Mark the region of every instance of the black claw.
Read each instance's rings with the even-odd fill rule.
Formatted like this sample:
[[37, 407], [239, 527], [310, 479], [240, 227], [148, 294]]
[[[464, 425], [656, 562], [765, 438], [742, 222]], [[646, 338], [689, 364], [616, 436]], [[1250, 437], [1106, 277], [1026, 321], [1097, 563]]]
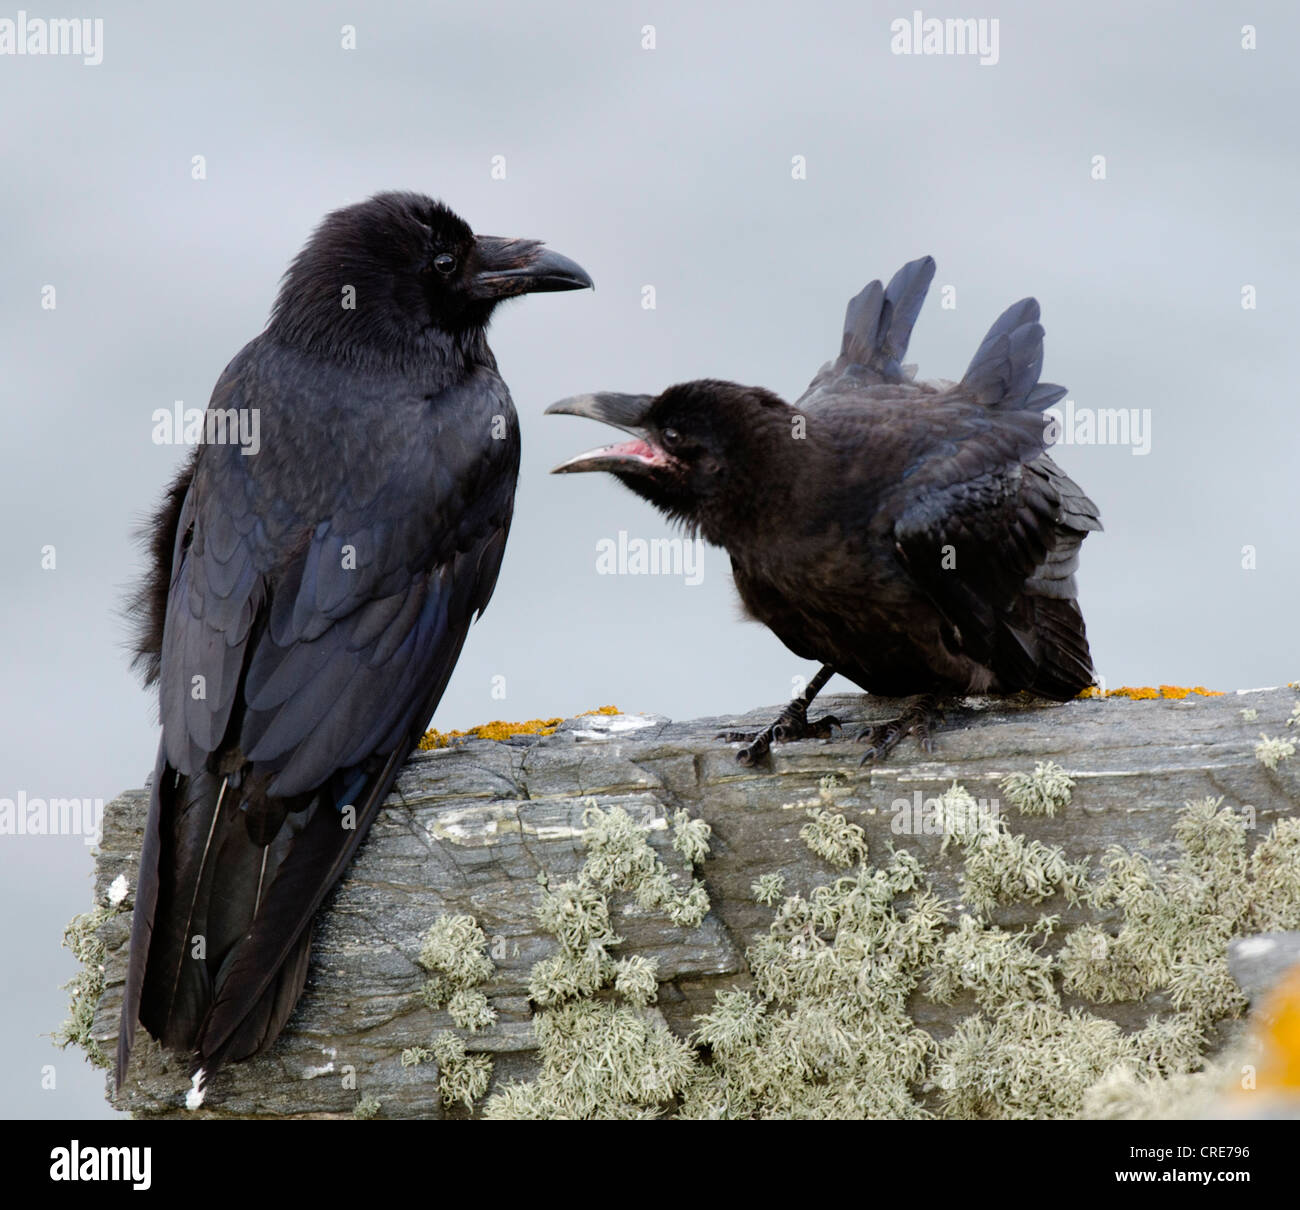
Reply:
[[715, 738], [731, 743], [739, 742], [747, 745], [735, 754], [737, 762], [746, 767], [756, 765], [767, 756], [774, 741], [789, 742], [812, 736], [823, 738], [829, 735], [831, 726], [839, 726], [839, 720], [828, 716], [810, 725], [807, 716], [808, 705], [834, 672], [829, 666], [823, 666], [809, 684], [804, 694], [790, 702], [769, 727], [756, 733], [725, 731], [718, 734]]
[[863, 728], [855, 738], [860, 742], [866, 740], [869, 746], [860, 764], [865, 764], [869, 761], [888, 754], [908, 735], [916, 735], [919, 749], [931, 755], [935, 750], [935, 744], [930, 729], [935, 717], [934, 707], [922, 698], [897, 718]]
[[805, 735], [810, 738], [831, 738], [837, 729], [842, 729], [842, 723], [836, 717], [828, 715], [807, 724]]

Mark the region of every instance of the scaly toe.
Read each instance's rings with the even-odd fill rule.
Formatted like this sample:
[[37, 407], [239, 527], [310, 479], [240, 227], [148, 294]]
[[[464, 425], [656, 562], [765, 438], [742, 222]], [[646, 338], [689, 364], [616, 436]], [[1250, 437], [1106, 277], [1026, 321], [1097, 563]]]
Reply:
[[758, 733], [754, 732], [734, 731], [724, 731], [719, 733], [713, 738], [730, 743], [740, 743], [751, 744], [757, 737]]
[[805, 733], [810, 737], [819, 738], [832, 738], [837, 731], [842, 731], [843, 725], [838, 718], [828, 715], [809, 723]]
[[890, 720], [886, 722], [863, 728], [857, 736], [858, 741], [866, 740], [868, 746], [859, 766], [868, 762], [885, 756], [898, 744], [905, 732], [900, 725], [901, 720]]

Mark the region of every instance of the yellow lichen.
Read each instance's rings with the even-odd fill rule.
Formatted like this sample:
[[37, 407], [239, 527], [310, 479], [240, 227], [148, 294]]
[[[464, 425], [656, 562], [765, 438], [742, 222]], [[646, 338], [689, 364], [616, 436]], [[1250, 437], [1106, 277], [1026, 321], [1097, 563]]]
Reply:
[[1260, 1090], [1283, 1091], [1293, 1094], [1300, 1089], [1300, 966], [1296, 966], [1269, 995], [1263, 1005], [1255, 1026], [1262, 1054], [1258, 1079]]
[[[546, 719], [534, 719], [521, 722], [493, 721], [464, 730], [456, 730], [445, 732], [430, 728], [417, 744], [418, 750], [427, 751], [449, 747], [454, 740], [472, 738], [501, 741], [517, 735], [530, 735], [545, 736], [553, 734], [566, 719], [562, 716]], [[573, 717], [586, 717], [594, 715], [617, 715], [623, 712], [618, 707], [608, 705], [578, 714]]]
[[1209, 697], [1224, 695], [1222, 691], [1211, 691], [1202, 686], [1184, 687], [1169, 685], [1161, 685], [1157, 687], [1131, 687], [1125, 686], [1109, 690], [1102, 690], [1094, 686], [1087, 688], [1078, 695], [1082, 698], [1103, 698], [1120, 697], [1132, 700], [1149, 700], [1158, 699], [1181, 700], [1192, 694]]

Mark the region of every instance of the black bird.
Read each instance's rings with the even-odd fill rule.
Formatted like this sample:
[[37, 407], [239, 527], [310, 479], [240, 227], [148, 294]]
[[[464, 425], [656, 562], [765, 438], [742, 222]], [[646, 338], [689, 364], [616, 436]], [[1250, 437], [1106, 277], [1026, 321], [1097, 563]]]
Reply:
[[632, 440], [578, 456], [555, 468], [556, 473], [607, 470], [669, 517], [729, 552], [737, 589], [749, 615], [768, 626], [797, 656], [822, 663], [819, 673], [771, 726], [755, 736], [726, 735], [749, 744], [737, 756], [748, 765], [764, 757], [772, 740], [826, 733], [831, 719], [808, 723], [807, 706], [837, 671], [873, 694], [916, 697], [900, 718], [862, 731], [868, 758], [885, 754], [911, 731], [929, 749], [933, 710], [942, 696], [1023, 691], [1063, 701], [1092, 683], [1092, 665], [1073, 575], [1084, 535], [1101, 528], [1096, 507], [1048, 456], [1043, 410], [1063, 397], [1066, 388], [1038, 382], [1045, 335], [1032, 297], [1014, 304], [995, 322], [959, 383], [919, 383], [901, 362], [935, 269], [929, 256], [904, 266], [885, 289], [874, 280], [848, 306], [840, 356], [823, 367], [794, 406], [763, 389], [708, 379], [672, 386], [656, 397], [605, 393], [567, 398], [547, 410], [597, 419], [631, 432]]
[[138, 1021], [166, 1047], [194, 1055], [205, 1072], [268, 1048], [288, 1019], [305, 983], [314, 912], [353, 856], [443, 693], [471, 623], [492, 596], [510, 524], [520, 455], [517, 416], [484, 333], [495, 306], [511, 296], [592, 286], [583, 268], [533, 241], [480, 236], [443, 204], [413, 193], [385, 193], [329, 214], [288, 269], [266, 329], [235, 356], [215, 386], [207, 415], [257, 415], [258, 452], [233, 442], [201, 444], [169, 489], [148, 533], [152, 567], [134, 603], [139, 625], [136, 662], [148, 684], [158, 683], [162, 730], [142, 851], [117, 1054], [118, 1087], [126, 1073]]

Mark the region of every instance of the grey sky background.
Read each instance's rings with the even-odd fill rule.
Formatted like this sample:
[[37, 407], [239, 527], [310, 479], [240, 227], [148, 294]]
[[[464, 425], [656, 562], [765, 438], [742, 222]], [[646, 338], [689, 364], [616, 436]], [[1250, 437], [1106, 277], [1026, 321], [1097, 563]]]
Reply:
[[[606, 477], [547, 477], [551, 465], [605, 438], [598, 426], [541, 413], [553, 399], [588, 389], [651, 391], [699, 375], [761, 383], [793, 399], [838, 344], [844, 302], [867, 281], [929, 252], [939, 269], [909, 355], [925, 377], [958, 377], [994, 317], [1026, 293], [1040, 299], [1048, 337], [1044, 378], [1067, 385], [1077, 407], [1151, 409], [1151, 453], [1113, 446], [1063, 447], [1057, 458], [1100, 504], [1106, 529], [1083, 548], [1081, 597], [1098, 668], [1110, 684], [1269, 685], [1298, 676], [1296, 333], [1298, 315], [1296, 8], [1280, 3], [923, 4], [925, 16], [998, 18], [1000, 60], [890, 54], [890, 22], [916, 6], [853, 2], [723, 5], [640, 3], [299, 3], [28, 8], [32, 16], [103, 16], [103, 62], [0, 55], [3, 420], [4, 693], [0, 705], [0, 795], [111, 797], [144, 781], [157, 741], [153, 702], [128, 674], [120, 605], [142, 562], [129, 537], [186, 452], [150, 441], [154, 408], [204, 406], [223, 365], [262, 327], [283, 269], [325, 211], [386, 187], [443, 197], [480, 232], [543, 238], [593, 274], [596, 292], [526, 298], [499, 311], [491, 341], [520, 413], [525, 450], [514, 527], [494, 602], [472, 634], [434, 723], [443, 728], [582, 711], [605, 703], [684, 718], [778, 702], [811, 671], [761, 628], [739, 621], [724, 554], [706, 549], [703, 580], [595, 574], [598, 540], [670, 533], [648, 507]], [[106, 1116], [101, 1075], [44, 1038], [63, 1018], [73, 961], [58, 945], [64, 923], [90, 906], [91, 851], [79, 838], [0, 837], [4, 993], [0, 993], [0, 1113], [9, 1116]], [[1258, 26], [1258, 50], [1241, 50], [1241, 26]], [[193, 155], [206, 156], [207, 180], [190, 179]], [[41, 1090], [42, 1065], [53, 1063], [58, 1087]], [[339, 46], [346, 23], [357, 26], [357, 49]], [[41, 309], [43, 286], [57, 287], [57, 309]], [[791, 179], [794, 155], [806, 156], [807, 180]], [[1092, 156], [1106, 156], [1106, 180], [1092, 180]], [[44, 545], [57, 548], [57, 569], [41, 570]], [[1242, 310], [1244, 285], [1257, 288], [1258, 309]], [[641, 49], [644, 24], [655, 25], [657, 49]], [[655, 286], [657, 309], [641, 308], [643, 285]], [[939, 306], [944, 285], [956, 287], [956, 309]], [[491, 698], [492, 677], [505, 676], [506, 700]], [[495, 155], [506, 157], [506, 180], [490, 177]]]

